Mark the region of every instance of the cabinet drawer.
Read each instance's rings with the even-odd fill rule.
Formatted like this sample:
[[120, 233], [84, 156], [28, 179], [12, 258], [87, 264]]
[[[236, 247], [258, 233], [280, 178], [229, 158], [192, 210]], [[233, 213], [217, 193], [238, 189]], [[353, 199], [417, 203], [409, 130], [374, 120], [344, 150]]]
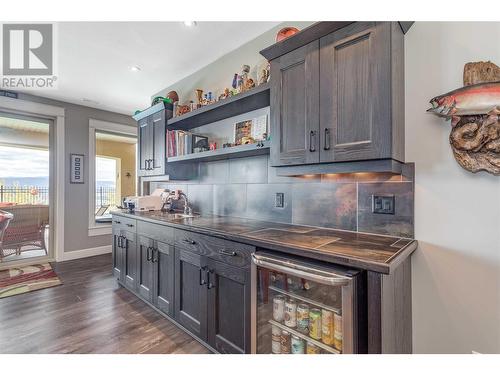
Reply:
[[174, 244], [174, 228], [164, 225], [151, 223], [142, 221], [137, 222], [138, 233], [152, 239], [169, 244]]
[[186, 249], [230, 265], [241, 267], [249, 265], [251, 253], [255, 251], [255, 247], [248, 245], [196, 233], [182, 230], [175, 230], [175, 246]]
[[224, 263], [231, 265], [240, 267], [244, 267], [250, 265], [252, 252], [255, 252], [255, 247], [250, 245], [235, 242], [226, 240], [224, 244], [224, 248], [210, 254], [209, 257]]
[[224, 249], [225, 241], [219, 238], [208, 236], [192, 232], [181, 230], [175, 229], [175, 246], [187, 250], [192, 251], [199, 254], [208, 256], [219, 252], [219, 250]]
[[129, 218], [122, 216], [117, 215], [113, 215], [112, 220], [112, 224], [114, 228], [119, 229], [124, 229], [130, 232], [135, 233], [136, 233], [137, 221], [134, 219]]

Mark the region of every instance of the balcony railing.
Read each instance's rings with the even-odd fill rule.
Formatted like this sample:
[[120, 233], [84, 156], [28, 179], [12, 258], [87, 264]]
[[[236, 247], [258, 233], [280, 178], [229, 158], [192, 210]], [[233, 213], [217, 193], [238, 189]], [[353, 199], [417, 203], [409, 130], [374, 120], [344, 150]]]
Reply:
[[101, 187], [96, 188], [96, 209], [102, 206], [107, 205], [115, 205], [116, 203], [116, 191], [114, 187], [105, 187], [101, 186]]
[[[0, 185], [0, 203], [31, 204], [42, 204], [49, 205], [49, 186], [35, 186], [25, 187]], [[114, 187], [101, 187], [96, 188], [96, 193], [95, 195], [96, 199], [95, 203], [96, 209], [105, 205], [112, 205], [116, 204], [116, 191]]]
[[34, 186], [26, 187], [12, 186], [0, 185], [0, 202], [4, 203], [3, 202], [19, 204], [49, 204], [49, 188], [46, 186]]

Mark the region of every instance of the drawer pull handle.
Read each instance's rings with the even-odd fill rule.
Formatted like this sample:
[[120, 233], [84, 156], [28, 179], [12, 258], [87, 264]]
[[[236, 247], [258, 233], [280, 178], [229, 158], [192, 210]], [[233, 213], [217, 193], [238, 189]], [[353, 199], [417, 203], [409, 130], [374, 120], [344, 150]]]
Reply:
[[213, 282], [210, 280], [210, 274], [213, 274], [214, 272], [214, 270], [210, 270], [210, 268], [207, 273], [207, 289], [213, 289], [211, 288], [215, 287], [215, 283], [211, 283]]
[[115, 220], [114, 222], [117, 224], [121, 224], [121, 221]]
[[134, 227], [134, 225], [132, 224], [125, 224], [129, 227]]
[[219, 254], [224, 255], [231, 256], [235, 256], [238, 254], [234, 251], [229, 251], [221, 249], [220, 251], [219, 249]]
[[201, 286], [206, 284], [207, 283], [205, 279], [206, 271], [207, 267], [205, 266], [199, 268], [199, 275], [200, 281], [199, 283]]
[[184, 242], [188, 243], [192, 245], [195, 245], [196, 243], [194, 240], [186, 238], [184, 238], [183, 241]]

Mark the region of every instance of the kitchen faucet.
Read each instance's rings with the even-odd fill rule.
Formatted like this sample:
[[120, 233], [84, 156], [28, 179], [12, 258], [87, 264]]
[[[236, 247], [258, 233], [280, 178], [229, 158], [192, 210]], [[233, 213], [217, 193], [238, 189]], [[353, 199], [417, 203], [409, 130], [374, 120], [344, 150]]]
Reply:
[[182, 197], [183, 197], [184, 201], [184, 215], [192, 215], [192, 209], [189, 205], [189, 201], [187, 196], [184, 192], [180, 191], [179, 194], [179, 198]]

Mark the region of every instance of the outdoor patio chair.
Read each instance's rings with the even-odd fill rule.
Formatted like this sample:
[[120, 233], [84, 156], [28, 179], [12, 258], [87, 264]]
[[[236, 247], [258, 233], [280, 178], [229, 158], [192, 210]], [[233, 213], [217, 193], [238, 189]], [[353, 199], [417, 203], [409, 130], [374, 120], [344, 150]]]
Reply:
[[0, 210], [0, 263], [4, 257], [3, 244], [3, 240], [5, 232], [9, 224], [13, 217], [13, 215], [12, 214], [5, 211]]
[[45, 231], [49, 223], [49, 205], [16, 205], [6, 209], [13, 217], [5, 231], [2, 246], [3, 257], [14, 254], [20, 255], [22, 251], [28, 251], [38, 249], [43, 249], [47, 255], [47, 250], [45, 240]]

